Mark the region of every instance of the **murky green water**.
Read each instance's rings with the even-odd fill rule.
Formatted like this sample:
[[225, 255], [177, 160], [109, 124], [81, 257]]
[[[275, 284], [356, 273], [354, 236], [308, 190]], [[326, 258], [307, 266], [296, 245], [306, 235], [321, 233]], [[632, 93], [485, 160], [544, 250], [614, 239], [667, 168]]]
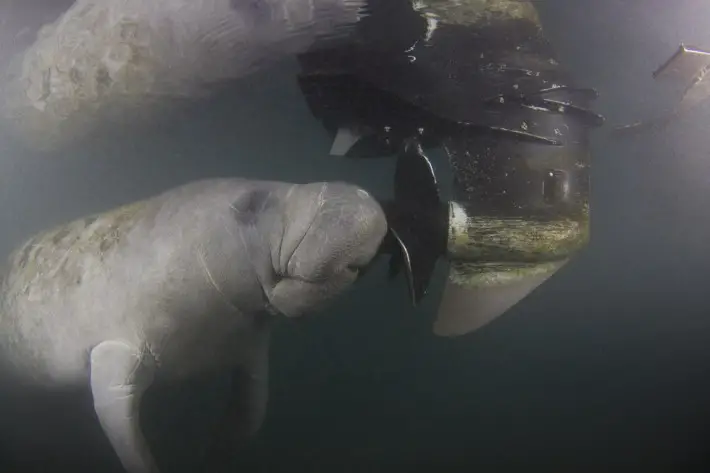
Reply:
[[[710, 225], [706, 220], [710, 191], [707, 130], [710, 118], [707, 108], [688, 115], [663, 132], [619, 142], [608, 141], [606, 128], [595, 133], [591, 240], [588, 249], [509, 314], [476, 334], [452, 340], [433, 337], [430, 328], [445, 274], [442, 266], [423, 306], [411, 309], [403, 279], [387, 283], [383, 263], [329, 310], [314, 319], [280, 324], [273, 341], [269, 414], [262, 432], [224, 471], [329, 471], [346, 472], [435, 471], [687, 471], [704, 463], [710, 418], [710, 302], [708, 288]], [[27, 236], [56, 223], [138, 199], [188, 181], [205, 177], [234, 176], [295, 181], [346, 179], [384, 196], [390, 192], [393, 161], [348, 161], [328, 156], [329, 138], [311, 116], [294, 81], [291, 63], [244, 82], [242, 89], [199, 106], [144, 135], [96, 144], [62, 156], [38, 157], [0, 142], [0, 251], [6, 253]], [[545, 28], [564, 62], [584, 85], [597, 87], [601, 95], [596, 107], [612, 125], [663, 109], [673, 97], [649, 75], [682, 42], [710, 47], [706, 18], [710, 9], [697, 1], [549, 0], [537, 2]], [[195, 471], [196, 452], [203, 446], [205, 427], [198, 418], [205, 412], [216, 416], [224, 394], [221, 380], [209, 380], [214, 397], [171, 394], [167, 402], [152, 403], [145, 422], [165, 472]], [[58, 434], [75, 455], [95, 451], [97, 465], [117, 466], [88, 412], [75, 419], [67, 407], [45, 399], [41, 410], [15, 410], [14, 429], [28, 418], [42, 429], [30, 451], [41, 457]], [[443, 156], [434, 155], [435, 166], [445, 166]]]

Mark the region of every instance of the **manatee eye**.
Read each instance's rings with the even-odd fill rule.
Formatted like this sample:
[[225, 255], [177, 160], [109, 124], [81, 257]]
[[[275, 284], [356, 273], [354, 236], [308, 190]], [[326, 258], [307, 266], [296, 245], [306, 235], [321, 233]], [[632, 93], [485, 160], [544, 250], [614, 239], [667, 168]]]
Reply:
[[255, 189], [239, 197], [231, 206], [234, 217], [238, 222], [247, 225], [255, 225], [263, 212], [274, 205], [273, 197], [269, 191], [261, 189]]

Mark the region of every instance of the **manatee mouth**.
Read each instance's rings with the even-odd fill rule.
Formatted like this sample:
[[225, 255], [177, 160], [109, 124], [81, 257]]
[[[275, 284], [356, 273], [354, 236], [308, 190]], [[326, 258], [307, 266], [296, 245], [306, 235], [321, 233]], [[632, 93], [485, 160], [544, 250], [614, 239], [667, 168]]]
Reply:
[[[346, 269], [356, 275], [356, 282], [361, 280], [366, 274], [368, 274], [372, 267], [375, 265], [378, 258], [374, 257], [365, 262], [357, 262], [351, 263], [346, 266]], [[391, 253], [389, 240], [390, 236], [388, 231], [383, 242], [378, 250], [377, 254], [386, 253]]]
[[356, 276], [356, 282], [362, 279], [363, 276], [367, 273], [370, 266], [371, 265], [354, 265], [352, 264], [347, 266], [347, 270], [352, 273]]
[[351, 263], [346, 266], [346, 270], [357, 275], [358, 279], [360, 277], [366, 272], [370, 265], [369, 264], [365, 264]]

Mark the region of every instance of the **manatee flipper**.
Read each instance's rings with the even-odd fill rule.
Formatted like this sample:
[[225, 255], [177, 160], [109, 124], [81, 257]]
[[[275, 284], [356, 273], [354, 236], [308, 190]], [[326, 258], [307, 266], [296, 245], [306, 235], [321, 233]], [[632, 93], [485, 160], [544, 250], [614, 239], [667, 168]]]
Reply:
[[233, 344], [232, 357], [235, 364], [230, 371], [230, 389], [228, 403], [225, 411], [220, 416], [204, 455], [201, 471], [216, 471], [223, 468], [244, 444], [251, 437], [258, 431], [262, 424], [266, 413], [268, 399], [269, 355], [270, 328], [265, 323], [250, 338], [237, 341]]
[[159, 471], [141, 430], [139, 418], [140, 405], [142, 396], [152, 383], [154, 375], [154, 367], [143, 351], [122, 341], [108, 340], [99, 344], [91, 350], [90, 359], [91, 388], [95, 411], [102, 427], [124, 468], [130, 473], [158, 473]]

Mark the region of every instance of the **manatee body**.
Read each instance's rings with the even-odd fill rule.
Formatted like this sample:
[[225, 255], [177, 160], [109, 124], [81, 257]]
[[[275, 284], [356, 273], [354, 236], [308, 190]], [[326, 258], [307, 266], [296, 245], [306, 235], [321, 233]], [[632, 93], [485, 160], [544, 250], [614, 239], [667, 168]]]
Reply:
[[[148, 123], [163, 117], [179, 103], [200, 99], [210, 94], [216, 86], [246, 76], [290, 55], [303, 51], [318, 39], [324, 41], [346, 35], [348, 26], [358, 21], [365, 0], [168, 0], [153, 1], [134, 0], [78, 0], [55, 21], [39, 29], [36, 41], [15, 58], [0, 84], [0, 108], [7, 128], [29, 147], [46, 151], [55, 151], [117, 124]], [[17, 9], [30, 7], [17, 5]]]
[[10, 256], [10, 268], [3, 281], [0, 320], [0, 357], [4, 374], [19, 383], [45, 388], [90, 385], [96, 413], [106, 435], [126, 470], [132, 473], [158, 471], [138, 423], [140, 398], [156, 376], [179, 381], [209, 370], [227, 369], [241, 379], [225, 422], [232, 430], [218, 434], [238, 439], [253, 432], [261, 422], [266, 402], [267, 360], [270, 321], [277, 313], [292, 317], [310, 311], [348, 287], [376, 253], [387, 230], [384, 214], [376, 201], [360, 188], [340, 183], [292, 184], [234, 179], [194, 182], [106, 213], [68, 223], [30, 239]]

